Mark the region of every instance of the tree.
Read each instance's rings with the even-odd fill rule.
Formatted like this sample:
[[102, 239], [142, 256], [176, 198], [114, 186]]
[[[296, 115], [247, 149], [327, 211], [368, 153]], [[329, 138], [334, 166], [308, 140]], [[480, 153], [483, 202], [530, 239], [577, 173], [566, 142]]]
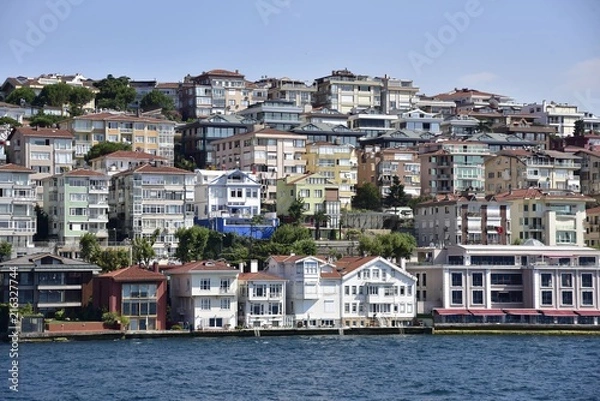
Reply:
[[186, 159], [183, 155], [179, 154], [175, 154], [174, 167], [190, 171], [194, 171], [197, 167], [194, 161]]
[[277, 228], [277, 229], [271, 238], [271, 242], [286, 245], [290, 245], [297, 241], [308, 239], [312, 239], [312, 237], [309, 229], [305, 227], [300, 226], [296, 226], [289, 224], [284, 224]]
[[381, 256], [390, 259], [395, 259], [398, 263], [402, 258], [410, 258], [416, 246], [416, 240], [412, 235], [404, 233], [388, 233], [390, 234], [376, 235], [362, 235], [359, 239], [358, 251], [362, 254], [374, 256]]
[[288, 209], [288, 215], [290, 223], [298, 225], [303, 218], [305, 210], [304, 207], [304, 199], [299, 197], [295, 199], [291, 204]]
[[225, 235], [219, 232], [213, 230], [209, 230], [209, 233], [206, 247], [204, 253], [203, 259], [213, 259], [211, 260], [219, 259], [223, 250], [223, 246], [224, 240]]
[[25, 104], [30, 105], [33, 103], [36, 98], [36, 94], [35, 94], [34, 90], [29, 87], [22, 87], [14, 90], [6, 97], [5, 101], [8, 103], [17, 105], [22, 106], [22, 100]]
[[387, 195], [384, 200], [384, 204], [388, 207], [396, 209], [396, 208], [407, 205], [408, 201], [408, 197], [404, 190], [404, 185], [401, 184], [398, 176], [394, 176], [392, 184], [389, 188], [389, 191]]
[[181, 228], [176, 231], [175, 236], [178, 240], [178, 246], [175, 252], [175, 256], [183, 263], [194, 261], [202, 260], [206, 249], [210, 230], [204, 227], [196, 226], [188, 228]]
[[379, 190], [377, 186], [371, 183], [366, 183], [356, 188], [356, 195], [352, 199], [351, 203], [353, 209], [361, 209], [366, 210], [381, 211], [381, 196]]
[[74, 116], [83, 115], [83, 106], [90, 102], [94, 97], [94, 93], [85, 87], [73, 87], [70, 94], [69, 101], [70, 107], [69, 112], [72, 117]]
[[48, 127], [52, 127], [56, 125], [61, 121], [65, 119], [65, 117], [61, 116], [46, 114], [42, 111], [41, 111], [29, 120], [29, 125], [31, 126]]
[[8, 242], [4, 241], [0, 243], [0, 261], [4, 261], [9, 260], [12, 254], [12, 244]]
[[129, 251], [126, 249], [119, 248], [121, 249], [108, 249], [100, 250], [94, 254], [91, 262], [97, 265], [102, 268], [102, 272], [108, 272], [120, 269], [121, 268], [129, 266], [130, 262]]
[[492, 132], [492, 122], [488, 120], [482, 120], [478, 122], [477, 130], [478, 132], [483, 133]]
[[576, 120], [575, 123], [574, 131], [573, 135], [576, 137], [583, 137], [585, 134], [584, 120]]
[[158, 228], [149, 238], [141, 237], [137, 237], [133, 240], [132, 245], [132, 253], [133, 261], [139, 264], [142, 263], [146, 266], [149, 266], [150, 262], [156, 255], [156, 253], [153, 247], [157, 239], [160, 234], [160, 230]]
[[67, 104], [70, 98], [72, 91], [73, 87], [63, 82], [55, 84], [49, 85], [44, 86], [44, 87], [36, 99], [33, 104], [41, 107], [45, 106], [58, 107], [62, 107]]
[[36, 234], [34, 234], [33, 239], [35, 241], [47, 241], [49, 237], [49, 217], [45, 212], [40, 206], [36, 204], [34, 209], [36, 214], [36, 228], [37, 226]]
[[126, 151], [131, 151], [132, 149], [131, 144], [127, 143], [119, 142], [101, 142], [91, 147], [87, 154], [84, 156], [84, 160], [87, 162], [104, 155], [123, 150]]
[[381, 243], [376, 236], [364, 234], [359, 237], [359, 243], [357, 249], [360, 255], [365, 255], [378, 256], [382, 254], [383, 248]]
[[166, 113], [174, 109], [174, 104], [173, 99], [161, 92], [157, 90], [153, 90], [148, 93], [141, 99], [140, 104], [141, 109], [144, 111], [152, 110], [160, 108], [162, 111], [162, 113]]
[[100, 252], [100, 247], [96, 235], [92, 233], [84, 233], [80, 238], [79, 243], [80, 255], [81, 259], [91, 264], [98, 252]]
[[298, 241], [294, 242], [291, 247], [292, 252], [298, 255], [315, 255], [317, 251], [317, 247], [315, 241], [312, 239], [305, 239]]
[[313, 215], [313, 220], [315, 228], [315, 240], [319, 240], [321, 236], [321, 234], [320, 230], [321, 226], [326, 227], [327, 223], [331, 220], [331, 217], [323, 210], [317, 210]]
[[8, 125], [12, 128], [13, 127], [19, 127], [23, 125], [16, 120], [10, 117], [5, 116], [0, 118], [0, 126], [4, 125]]
[[96, 95], [96, 104], [98, 108], [103, 108], [119, 110], [126, 110], [128, 105], [135, 100], [136, 94], [135, 89], [129, 86], [130, 78], [123, 76], [116, 78], [109, 74], [107, 77], [94, 84], [100, 90]]

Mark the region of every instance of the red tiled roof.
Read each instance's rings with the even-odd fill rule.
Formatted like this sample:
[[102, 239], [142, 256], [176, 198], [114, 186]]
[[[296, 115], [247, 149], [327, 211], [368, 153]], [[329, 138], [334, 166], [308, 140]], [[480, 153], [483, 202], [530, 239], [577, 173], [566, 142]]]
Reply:
[[15, 129], [15, 133], [19, 133], [24, 136], [32, 137], [53, 138], [66, 138], [73, 139], [73, 134], [66, 130], [51, 128], [24, 127], [19, 127]]
[[160, 281], [166, 281], [167, 277], [162, 274], [134, 265], [129, 267], [106, 273], [99, 275], [98, 277], [102, 278], [106, 277], [111, 278], [115, 281], [123, 281], [134, 282], [149, 281], [153, 282]]
[[167, 82], [163, 83], [159, 83], [156, 85], [156, 89], [178, 89], [179, 87], [179, 83], [175, 82]]
[[592, 202], [595, 200], [579, 193], [556, 190], [549, 190], [549, 191], [538, 188], [528, 188], [526, 189], [516, 189], [495, 195], [496, 201], [512, 200], [517, 199], [532, 198], [543, 199], [541, 198], [554, 199], [571, 199], [586, 202]]
[[502, 150], [497, 154], [500, 156], [521, 156], [525, 157], [530, 156], [534, 153], [532, 151], [524, 149], [504, 149], [506, 150]]
[[188, 273], [194, 271], [238, 271], [237, 269], [230, 266], [227, 263], [219, 261], [196, 261], [187, 263], [179, 267], [169, 270], [168, 274]]
[[105, 175], [99, 172], [92, 170], [80, 168], [78, 169], [72, 170], [68, 172], [64, 173], [64, 176], [72, 176], [91, 177], [106, 177]]
[[134, 168], [117, 174], [113, 177], [125, 176], [132, 173], [165, 174], [188, 174], [192, 175], [195, 174], [194, 172], [174, 167], [166, 166], [153, 166], [146, 163], [146, 164]]
[[106, 158], [117, 158], [130, 159], [134, 159], [141, 160], [139, 159], [160, 160], [168, 160], [165, 158], [160, 156], [149, 154], [150, 153], [131, 151], [119, 150], [96, 158], [91, 161]]
[[344, 257], [336, 261], [335, 265], [340, 274], [343, 275], [347, 274], [355, 270], [376, 259], [378, 256], [370, 256], [366, 257]]
[[591, 208], [586, 210], [586, 215], [591, 215], [600, 214], [600, 205], [599, 207]]
[[274, 275], [263, 272], [256, 272], [254, 273], [241, 273], [238, 277], [239, 280], [246, 281], [286, 281], [285, 279]]
[[337, 279], [342, 277], [342, 274], [339, 272], [335, 271], [333, 272], [325, 272], [321, 273], [321, 278], [326, 279]]
[[0, 166], [0, 171], [15, 172], [19, 172], [34, 173], [34, 170], [18, 165], [10, 163]]
[[244, 75], [239, 73], [240, 72], [234, 72], [222, 69], [215, 69], [207, 72], [202, 72], [204, 73], [200, 75], [213, 75], [229, 77], [244, 77]]

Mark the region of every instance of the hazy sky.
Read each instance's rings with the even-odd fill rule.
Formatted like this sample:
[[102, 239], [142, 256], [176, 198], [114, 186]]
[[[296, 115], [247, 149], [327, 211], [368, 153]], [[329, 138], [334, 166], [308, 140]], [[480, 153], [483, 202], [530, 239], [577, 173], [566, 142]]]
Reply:
[[95, 79], [111, 74], [140, 80], [179, 81], [187, 74], [197, 75], [211, 69], [237, 69], [252, 81], [264, 76], [287, 77], [309, 81], [330, 74], [332, 70], [347, 68], [357, 74], [413, 79], [423, 93], [430, 95], [460, 87], [471, 87], [514, 97], [516, 101], [531, 102], [544, 100], [575, 103], [583, 109], [600, 113], [600, 0], [455, 0], [435, 1], [269, 0], [170, 1], [78, 0], [2, 0], [0, 11], [0, 81], [9, 76], [37, 76], [43, 73], [79, 73]]

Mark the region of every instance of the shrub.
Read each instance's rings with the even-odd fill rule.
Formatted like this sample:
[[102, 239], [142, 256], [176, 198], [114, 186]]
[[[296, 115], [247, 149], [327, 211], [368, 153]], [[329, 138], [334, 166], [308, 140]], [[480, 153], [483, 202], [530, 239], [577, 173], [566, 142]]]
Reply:
[[102, 316], [102, 321], [108, 325], [116, 325], [119, 321], [119, 317], [118, 313], [114, 312], [104, 312]]
[[183, 327], [182, 326], [178, 324], [175, 324], [171, 326], [171, 330], [183, 330]]

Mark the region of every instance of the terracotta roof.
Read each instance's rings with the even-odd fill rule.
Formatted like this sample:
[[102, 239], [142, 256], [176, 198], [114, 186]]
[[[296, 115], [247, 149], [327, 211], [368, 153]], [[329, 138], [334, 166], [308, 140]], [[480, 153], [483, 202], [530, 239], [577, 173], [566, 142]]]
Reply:
[[377, 256], [369, 256], [367, 257], [344, 257], [336, 261], [335, 264], [339, 273], [342, 275], [345, 275], [357, 269], [374, 260], [378, 258]]
[[66, 138], [73, 139], [73, 134], [66, 130], [51, 128], [24, 127], [23, 127], [15, 128], [15, 133], [19, 133], [24, 136], [34, 137], [53, 138]]
[[125, 268], [102, 274], [97, 277], [101, 278], [105, 278], [103, 277], [111, 278], [115, 281], [123, 281], [132, 282], [149, 281], [153, 282], [160, 281], [166, 281], [167, 277], [162, 274], [135, 265]]
[[117, 174], [112, 177], [125, 176], [132, 173], [165, 174], [188, 174], [192, 175], [195, 174], [194, 172], [174, 167], [166, 166], [153, 166], [147, 163], [142, 165]]
[[530, 156], [534, 153], [532, 151], [524, 149], [505, 149], [497, 153], [498, 156], [521, 156], [525, 157]]
[[595, 200], [582, 194], [563, 190], [545, 190], [535, 187], [537, 188], [517, 189], [495, 195], [496, 201], [501, 201], [530, 198], [539, 199], [565, 199], [576, 200], [584, 202], [592, 202]]
[[455, 99], [463, 97], [466, 95], [477, 96], [487, 96], [491, 97], [496, 96], [500, 96], [498, 95], [473, 89], [464, 88], [462, 89], [458, 89], [450, 92], [439, 94], [434, 96], [434, 98], [443, 100], [450, 99]]
[[338, 279], [342, 277], [342, 275], [340, 272], [336, 271], [332, 272], [325, 272], [321, 273], [321, 278], [326, 279]]
[[72, 176], [91, 177], [103, 177], [108, 178], [108, 177], [101, 173], [93, 170], [78, 168], [79, 169], [72, 170], [68, 172], [64, 173], [64, 176]]
[[179, 267], [169, 270], [168, 274], [188, 273], [194, 271], [231, 271], [233, 272], [238, 271], [237, 269], [228, 265], [227, 263], [219, 261], [196, 261], [187, 263]]
[[229, 77], [244, 77], [244, 75], [239, 73], [240, 72], [234, 72], [222, 69], [215, 69], [207, 72], [204, 72], [200, 75], [213, 75]]
[[262, 272], [257, 272], [253, 273], [241, 273], [238, 277], [239, 280], [246, 281], [286, 281], [284, 278], [280, 277], [270, 274]]
[[167, 82], [163, 83], [159, 83], [156, 85], [156, 89], [178, 89], [179, 87], [179, 83], [175, 82]]
[[18, 165], [10, 163], [0, 166], [0, 171], [15, 172], [19, 172], [34, 173], [34, 170]]
[[91, 160], [97, 160], [107, 158], [115, 158], [134, 159], [141, 160], [139, 159], [160, 160], [167, 160], [166, 158], [159, 156], [143, 152], [129, 151], [119, 150], [96, 158]]
[[571, 152], [576, 153], [583, 153], [594, 156], [599, 157], [600, 157], [600, 150], [592, 150], [583, 148], [579, 148], [577, 149], [571, 148]]
[[600, 214], [600, 205], [599, 207], [591, 208], [586, 210], [586, 213], [587, 215], [591, 215]]

